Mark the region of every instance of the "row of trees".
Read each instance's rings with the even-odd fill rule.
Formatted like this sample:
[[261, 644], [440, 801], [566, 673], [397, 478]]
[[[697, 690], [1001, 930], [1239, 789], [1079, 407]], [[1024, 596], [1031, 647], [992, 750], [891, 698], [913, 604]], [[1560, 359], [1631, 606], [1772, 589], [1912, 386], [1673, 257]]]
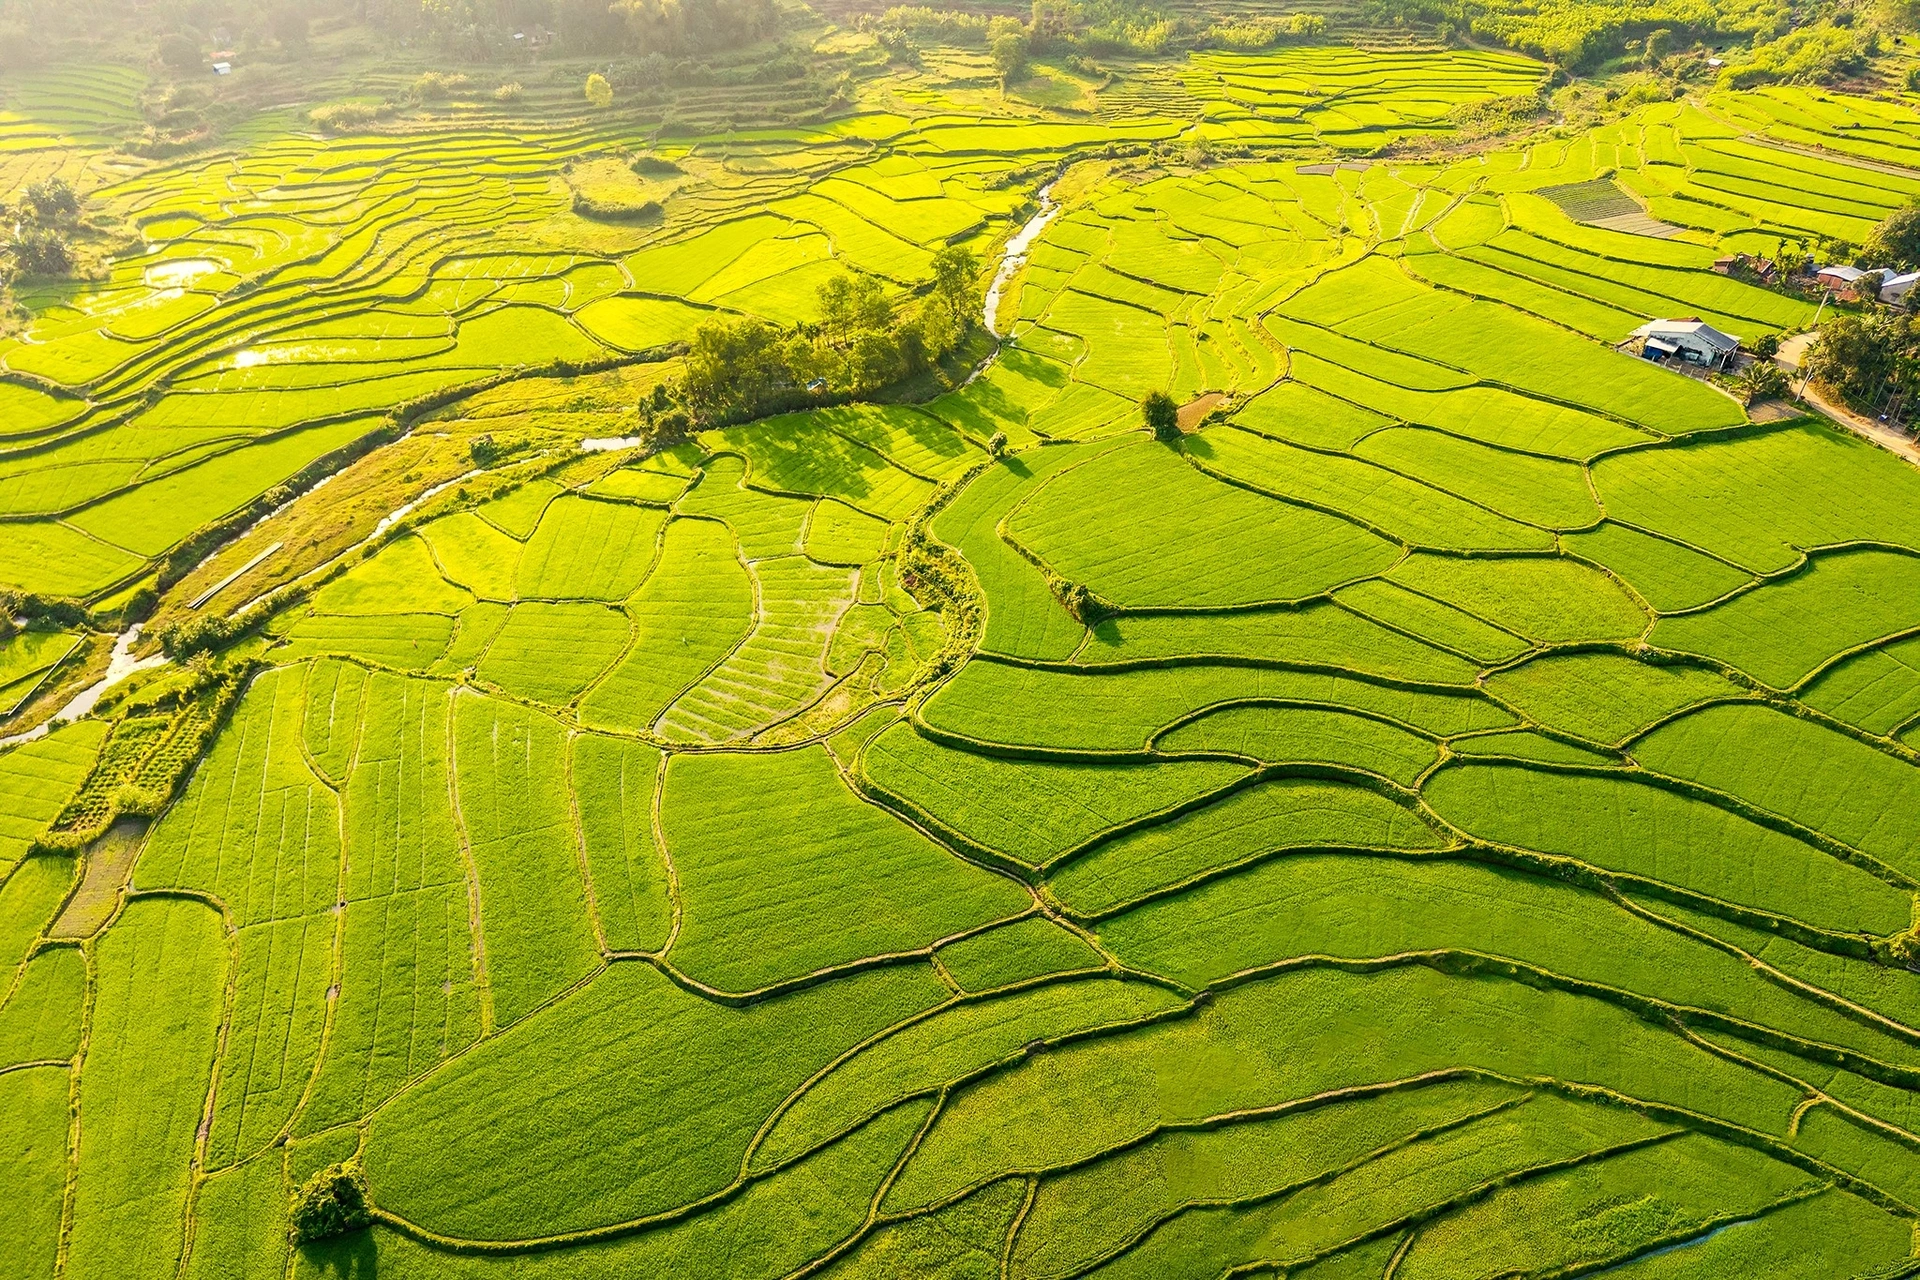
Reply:
[[949, 246], [934, 256], [932, 281], [915, 305], [902, 315], [874, 277], [849, 273], [830, 278], [819, 291], [819, 320], [782, 328], [757, 318], [719, 319], [704, 322], [692, 337], [677, 398], [694, 424], [703, 426], [750, 419], [789, 408], [864, 395], [921, 372], [958, 347], [976, 322], [981, 306], [977, 262], [969, 250]]

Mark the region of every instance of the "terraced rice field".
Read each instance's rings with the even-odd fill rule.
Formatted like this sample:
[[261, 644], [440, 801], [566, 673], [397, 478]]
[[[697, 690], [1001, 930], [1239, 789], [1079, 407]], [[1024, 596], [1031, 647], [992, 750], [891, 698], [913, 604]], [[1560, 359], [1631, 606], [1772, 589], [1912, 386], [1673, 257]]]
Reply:
[[[502, 422], [545, 432], [535, 453], [485, 474], [419, 471], [413, 492], [457, 480], [278, 597], [263, 630], [228, 649], [246, 684], [176, 797], [75, 852], [48, 835], [139, 708], [0, 749], [0, 1270], [28, 1277], [1118, 1277], [1897, 1276], [1920, 1270], [1920, 980], [1909, 970], [1920, 847], [1920, 473], [1816, 419], [1755, 424], [1728, 394], [1610, 349], [1644, 318], [1691, 313], [1750, 339], [1811, 320], [1812, 304], [1711, 273], [1719, 253], [1860, 228], [1919, 191], [1920, 115], [1787, 89], [1652, 106], [1587, 134], [1429, 160], [1351, 158], [1384, 141], [1444, 133], [1451, 105], [1529, 88], [1544, 70], [1508, 56], [1306, 49], [1123, 79], [1094, 117], [955, 111], [930, 73], [827, 125], [663, 144], [692, 180], [658, 225], [608, 230], [567, 213], [556, 167], [621, 138], [607, 123], [270, 141], [118, 177], [98, 197], [136, 217], [152, 247], [6, 344], [0, 583], [112, 601], [189, 535], [363, 436], [406, 400], [489, 384], [396, 445]], [[574, 451], [579, 438], [628, 435], [579, 368], [661, 365], [704, 315], [811, 316], [818, 281], [848, 266], [907, 287], [949, 240], [990, 252], [1024, 219], [1030, 166], [1065, 167], [1061, 205], [1000, 308], [1011, 334], [977, 378], [923, 405], [852, 405], [705, 432], [666, 451]], [[259, 532], [182, 582], [215, 615], [313, 567]], [[319, 1243], [288, 1244], [289, 1197], [343, 1161], [363, 1169], [372, 1225]], [[1545, 194], [1610, 174], [1678, 237], [1639, 236], [1573, 221]], [[1197, 168], [1091, 154], [1109, 144], [1197, 137], [1250, 143], [1252, 156]], [[31, 631], [0, 646], [0, 700], [56, 668], [73, 636]], [[1137, 427], [1150, 390], [1224, 409], [1170, 444]], [[56, 128], [21, 91], [19, 137]]]

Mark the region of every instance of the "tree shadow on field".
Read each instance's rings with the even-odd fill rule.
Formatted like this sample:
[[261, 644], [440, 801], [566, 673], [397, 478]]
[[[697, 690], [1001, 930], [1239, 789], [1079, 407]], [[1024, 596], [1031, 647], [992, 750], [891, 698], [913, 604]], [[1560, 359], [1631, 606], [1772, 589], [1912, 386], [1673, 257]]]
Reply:
[[325, 1241], [297, 1245], [296, 1250], [301, 1264], [299, 1274], [324, 1277], [328, 1280], [374, 1280], [379, 1271], [379, 1252], [374, 1230], [367, 1228]]

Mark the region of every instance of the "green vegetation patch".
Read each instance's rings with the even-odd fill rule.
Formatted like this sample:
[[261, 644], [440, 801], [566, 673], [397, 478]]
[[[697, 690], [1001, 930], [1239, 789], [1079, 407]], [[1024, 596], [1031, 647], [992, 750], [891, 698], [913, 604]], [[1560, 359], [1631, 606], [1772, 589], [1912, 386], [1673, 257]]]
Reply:
[[[850, 792], [825, 750], [812, 748], [771, 754], [682, 756], [669, 765], [661, 801], [663, 830], [678, 876], [683, 918], [670, 954], [674, 963], [701, 981], [726, 990], [745, 991], [869, 956], [910, 951], [1026, 908], [1031, 898], [1015, 881], [955, 859], [928, 838]], [[830, 931], [819, 927], [825, 919], [839, 922]]]
[[1313, 510], [1270, 500], [1205, 477], [1163, 445], [1145, 440], [1105, 454], [1059, 475], [1017, 509], [1008, 522], [1009, 532], [1069, 582], [1083, 584], [1100, 597], [1122, 606], [1229, 605], [1302, 598], [1388, 567], [1398, 555], [1393, 544], [1350, 523]]

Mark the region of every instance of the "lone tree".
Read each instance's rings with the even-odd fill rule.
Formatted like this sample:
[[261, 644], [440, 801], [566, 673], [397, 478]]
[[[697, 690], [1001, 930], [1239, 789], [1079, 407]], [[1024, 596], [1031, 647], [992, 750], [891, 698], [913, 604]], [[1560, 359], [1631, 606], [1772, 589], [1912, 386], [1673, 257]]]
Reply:
[[604, 75], [596, 72], [589, 75], [585, 87], [585, 96], [594, 107], [604, 109], [610, 106], [613, 100], [613, 93], [611, 85]]
[[1153, 391], [1146, 396], [1141, 405], [1144, 422], [1152, 431], [1157, 440], [1168, 442], [1177, 440], [1181, 434], [1178, 422], [1178, 409], [1171, 397], [1163, 391]]
[[367, 1202], [367, 1190], [364, 1176], [356, 1163], [347, 1162], [331, 1165], [317, 1173], [303, 1185], [294, 1198], [290, 1216], [290, 1236], [295, 1243], [311, 1243], [330, 1239], [367, 1226], [373, 1221]]
[[991, 19], [988, 27], [989, 49], [993, 63], [1003, 85], [1024, 78], [1030, 47], [1028, 35], [1017, 19], [1002, 16]]

